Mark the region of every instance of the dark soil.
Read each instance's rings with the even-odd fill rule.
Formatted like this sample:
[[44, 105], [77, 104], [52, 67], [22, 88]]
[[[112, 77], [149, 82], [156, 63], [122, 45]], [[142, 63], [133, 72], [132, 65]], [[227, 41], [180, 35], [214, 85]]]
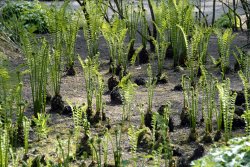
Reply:
[[51, 112], [62, 112], [64, 108], [64, 103], [62, 99], [62, 96], [60, 95], [55, 95], [51, 100]]

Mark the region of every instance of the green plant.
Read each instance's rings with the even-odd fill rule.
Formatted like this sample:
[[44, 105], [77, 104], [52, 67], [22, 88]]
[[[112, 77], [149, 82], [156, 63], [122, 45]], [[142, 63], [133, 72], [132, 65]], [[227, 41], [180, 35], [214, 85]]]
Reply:
[[[235, 28], [233, 27], [239, 28], [240, 26], [240, 21], [238, 17], [234, 17], [233, 11], [229, 9], [229, 12], [226, 13], [220, 16], [215, 22], [214, 26], [218, 28]], [[235, 24], [236, 22], [236, 26]]]
[[250, 5], [247, 0], [240, 0], [241, 3], [246, 17], [247, 18], [246, 23], [248, 31], [250, 30], [250, 14], [249, 13], [250, 9]]
[[79, 24], [80, 14], [77, 10], [76, 12], [67, 12], [67, 18], [65, 22], [66, 22], [64, 27], [63, 25], [63, 37], [65, 45], [65, 52], [64, 54], [66, 58], [67, 64], [66, 69], [67, 67], [67, 74], [70, 75], [75, 75], [75, 71], [73, 67], [74, 66], [75, 56], [76, 58], [75, 48], [76, 40], [79, 28]]
[[242, 81], [244, 87], [244, 91], [245, 103], [246, 109], [244, 113], [243, 118], [245, 119], [246, 125], [246, 131], [249, 135], [250, 133], [250, 92], [249, 94], [250, 88], [250, 82], [248, 78], [246, 77], [242, 71], [239, 71], [238, 73]]
[[48, 114], [44, 113], [39, 113], [37, 114], [37, 118], [35, 117], [33, 117], [33, 120], [35, 124], [35, 131], [38, 136], [39, 141], [42, 138], [47, 137], [48, 133], [49, 133], [50, 129], [47, 124], [48, 121], [50, 116]]
[[3, 125], [1, 121], [0, 123], [0, 130], [1, 134], [0, 139], [0, 165], [4, 167], [8, 167], [9, 163], [9, 150], [10, 146], [9, 141], [9, 134], [8, 129], [4, 126]]
[[[96, 139], [94, 136], [93, 138], [91, 138], [89, 142], [91, 146], [93, 152], [92, 155], [92, 162], [94, 162], [95, 158], [97, 162], [97, 166], [100, 167], [101, 167], [102, 162], [101, 159], [101, 144], [102, 140], [99, 138]], [[97, 148], [96, 146], [97, 144]]]
[[[102, 0], [94, 0], [96, 1], [90, 0], [86, 0], [84, 5], [85, 11], [83, 26], [83, 31], [87, 44], [88, 57], [93, 58], [98, 52], [99, 40], [101, 33], [101, 28], [104, 20], [102, 8]], [[87, 11], [87, 16], [86, 14]]]
[[29, 119], [26, 117], [24, 117], [23, 120], [23, 128], [24, 138], [24, 142], [25, 154], [29, 153], [28, 152], [29, 143], [28, 142], [29, 136], [29, 132], [31, 123]]
[[236, 60], [236, 63], [234, 69], [236, 71], [241, 70], [244, 74], [247, 77], [245, 78], [249, 78], [250, 76], [250, 58], [249, 53], [247, 53], [239, 48], [237, 47], [236, 46], [237, 53], [234, 52], [233, 54]]
[[[236, 35], [232, 34], [232, 30], [230, 29], [226, 29], [223, 33], [221, 30], [217, 29], [214, 30], [214, 31], [218, 38], [218, 49], [220, 57], [218, 61], [218, 62], [220, 65], [221, 70], [222, 74], [222, 79], [225, 79], [225, 74], [229, 71], [230, 67], [229, 68], [230, 63], [229, 59], [230, 53], [230, 47], [235, 36]], [[213, 62], [216, 62], [214, 59]]]
[[145, 128], [140, 129], [136, 129], [133, 125], [131, 125], [128, 130], [129, 142], [131, 147], [131, 151], [130, 151], [132, 155], [132, 158], [134, 166], [137, 166], [137, 159], [138, 159], [136, 154], [137, 150], [137, 146], [139, 134], [145, 130]]
[[155, 79], [154, 81], [153, 78], [153, 74], [152, 69], [150, 64], [148, 64], [147, 72], [148, 76], [148, 80], [146, 86], [147, 86], [148, 96], [148, 107], [147, 112], [152, 112], [153, 102], [154, 90], [156, 83]]
[[66, 102], [68, 103], [72, 110], [73, 119], [74, 125], [74, 129], [76, 138], [77, 138], [79, 137], [80, 129], [82, 126], [85, 128], [85, 134], [89, 134], [88, 121], [86, 119], [86, 115], [87, 105], [79, 105], [73, 106], [71, 102], [69, 101]]
[[196, 140], [196, 124], [198, 112], [198, 103], [199, 99], [198, 94], [198, 86], [191, 86], [191, 79], [188, 77], [184, 75], [182, 77], [182, 83], [184, 98], [184, 109], [185, 107], [188, 111], [189, 118], [190, 122], [191, 129], [190, 133], [189, 140], [192, 141]]
[[156, 122], [157, 126], [157, 131], [158, 129], [159, 136], [161, 136], [161, 146], [162, 148], [158, 147], [161, 149], [162, 149], [162, 153], [165, 161], [165, 167], [170, 166], [171, 166], [173, 153], [172, 152], [172, 148], [170, 143], [169, 128], [169, 122], [170, 108], [170, 104], [171, 103], [167, 102], [163, 112], [163, 114], [155, 113], [154, 114], [156, 118], [154, 118]]
[[59, 149], [61, 153], [62, 159], [63, 161], [60, 163], [59, 161], [59, 165], [65, 166], [63, 167], [69, 167], [70, 157], [70, 147], [71, 139], [73, 132], [70, 132], [69, 135], [67, 145], [67, 152], [66, 156], [62, 145], [62, 144], [60, 140], [60, 137], [58, 136], [56, 137], [58, 144]]
[[186, 64], [189, 70], [189, 75], [191, 79], [192, 80], [190, 81], [194, 83], [197, 76], [198, 76], [202, 66], [206, 63], [207, 55], [208, 41], [209, 43], [210, 36], [212, 32], [212, 28], [204, 28], [200, 26], [196, 26], [193, 32], [192, 39], [191, 37], [191, 42], [189, 42], [187, 52], [187, 57]]
[[135, 51], [134, 48], [135, 41], [134, 41], [136, 38], [136, 34], [138, 29], [138, 25], [141, 15], [141, 9], [140, 7], [135, 5], [135, 1], [132, 1], [128, 3], [129, 4], [125, 6], [124, 15], [126, 22], [127, 27], [128, 29], [128, 33], [129, 41], [132, 41], [130, 45], [129, 51], [128, 54], [128, 58], [131, 59]]
[[26, 105], [26, 103], [23, 98], [22, 93], [23, 88], [22, 77], [27, 71], [21, 72], [20, 72], [16, 69], [11, 69], [7, 56], [0, 52], [0, 89], [0, 104], [2, 109], [0, 112], [0, 121], [5, 124], [6, 123], [10, 123], [15, 118], [17, 118], [17, 126], [21, 128], [22, 124], [23, 113], [25, 109]]
[[102, 98], [104, 91], [104, 81], [102, 75], [101, 76], [100, 72], [97, 71], [97, 68], [95, 72], [96, 76], [95, 90], [96, 106], [96, 114], [98, 118], [99, 118], [98, 114], [99, 116], [102, 112], [102, 116], [104, 116], [103, 113], [104, 107], [103, 96]]
[[137, 85], [131, 82], [130, 78], [131, 76], [131, 74], [127, 74], [129, 75], [124, 76], [119, 83], [118, 86], [119, 87], [121, 88], [123, 97], [123, 109], [122, 120], [129, 120], [130, 122], [131, 117], [132, 103], [136, 92]]
[[48, 29], [51, 36], [51, 41], [52, 45], [51, 50], [50, 69], [51, 77], [51, 81], [54, 94], [51, 103], [51, 110], [54, 111], [62, 111], [64, 106], [61, 95], [60, 94], [60, 87], [61, 81], [62, 69], [63, 43], [63, 30], [66, 25], [66, 10], [69, 4], [69, 1], [65, 1], [59, 8], [56, 5], [56, 3], [52, 5], [46, 13], [48, 16], [47, 22], [48, 24]]
[[174, 0], [170, 0], [169, 2], [168, 0], [168, 14], [167, 18], [169, 23], [171, 44], [173, 48], [174, 62], [174, 66], [183, 65], [185, 64], [187, 53], [187, 37], [192, 31], [193, 26], [194, 22], [193, 11], [194, 7], [190, 3], [188, 0], [178, 1]]
[[87, 107], [88, 105], [87, 112], [87, 116], [89, 121], [93, 114], [92, 105], [93, 97], [95, 90], [94, 86], [96, 82], [95, 79], [96, 73], [98, 70], [98, 56], [97, 54], [95, 58], [92, 58], [88, 57], [84, 62], [78, 55], [78, 58], [83, 69], [84, 75], [85, 83], [87, 94]]
[[162, 76], [163, 72], [163, 66], [166, 54], [166, 51], [168, 47], [170, 44], [170, 38], [169, 29], [168, 31], [169, 26], [166, 18], [167, 14], [167, 10], [166, 3], [162, 1], [161, 0], [160, 6], [157, 6], [155, 3], [153, 6], [155, 13], [156, 19], [154, 24], [158, 33], [156, 39], [152, 39], [155, 47], [155, 53], [157, 57], [158, 63], [158, 72], [157, 76]]
[[139, 19], [139, 23], [140, 31], [142, 38], [141, 37], [142, 44], [144, 49], [146, 49], [147, 43], [148, 38], [149, 40], [148, 25], [147, 19], [146, 17], [147, 15], [146, 10], [143, 10], [143, 1], [141, 0], [141, 6], [142, 10], [141, 17]]
[[4, 23], [12, 22], [14, 17], [27, 29], [32, 29], [40, 33], [42, 32], [46, 32], [47, 30], [47, 25], [46, 21], [47, 17], [45, 13], [46, 13], [44, 9], [43, 5], [41, 5], [39, 1], [30, 2], [26, 1], [8, 1], [1, 11], [3, 17]]
[[224, 130], [226, 143], [228, 141], [231, 135], [233, 118], [234, 114], [235, 106], [235, 102], [237, 94], [238, 93], [232, 93], [230, 89], [230, 79], [226, 79], [223, 83], [217, 83], [217, 86], [216, 84], [219, 93], [220, 105], [220, 110], [218, 114], [217, 112], [217, 117], [219, 120], [217, 118], [218, 123], [218, 129], [220, 132], [221, 126], [221, 124], [222, 120], [219, 119], [224, 119], [223, 120], [224, 124]]
[[[32, 96], [34, 112], [35, 117], [37, 117], [37, 114], [42, 112], [43, 113], [45, 112], [46, 100], [46, 90], [48, 75], [49, 52], [49, 47], [48, 43], [44, 38], [41, 40], [37, 40], [30, 35], [27, 31], [24, 31], [21, 35], [20, 37], [21, 41], [22, 51], [26, 58], [29, 71], [31, 89], [32, 91]], [[33, 40], [29, 39], [32, 38]]]
[[216, 93], [216, 86], [217, 82], [218, 82], [216, 78], [211, 75], [213, 74], [208, 73], [204, 66], [201, 66], [202, 75], [199, 81], [201, 89], [202, 89], [202, 107], [201, 105], [202, 113], [202, 119], [204, 119], [205, 123], [205, 130], [206, 136], [209, 136], [213, 129], [213, 125], [212, 123], [213, 119], [213, 115], [216, 111], [216, 105], [215, 101]]
[[117, 127], [116, 126], [115, 133], [115, 145], [111, 144], [113, 145], [113, 150], [115, 165], [116, 166], [118, 167], [121, 166], [122, 162], [122, 155], [121, 140], [121, 129]]
[[250, 159], [249, 161], [250, 153], [250, 146], [249, 148], [250, 142], [250, 136], [246, 136], [248, 137], [241, 137], [232, 139], [228, 141], [228, 145], [225, 145], [220, 147], [216, 147], [210, 150], [205, 156], [200, 159], [194, 161], [190, 164], [194, 167], [209, 167], [214, 166], [218, 167], [227, 166], [235, 166], [242, 167], [249, 166], [250, 164]]
[[103, 155], [104, 167], [107, 167], [108, 165], [108, 147], [109, 137], [109, 133], [106, 129], [102, 140]]
[[125, 72], [126, 74], [128, 58], [127, 57], [127, 49], [125, 44], [124, 43], [124, 42], [126, 35], [127, 32], [126, 23], [124, 20], [120, 20], [117, 16], [113, 19], [113, 22], [109, 24], [110, 23], [104, 22], [102, 25], [102, 33], [104, 37], [108, 43], [109, 50], [110, 52], [111, 70], [113, 74], [120, 74], [122, 77]]

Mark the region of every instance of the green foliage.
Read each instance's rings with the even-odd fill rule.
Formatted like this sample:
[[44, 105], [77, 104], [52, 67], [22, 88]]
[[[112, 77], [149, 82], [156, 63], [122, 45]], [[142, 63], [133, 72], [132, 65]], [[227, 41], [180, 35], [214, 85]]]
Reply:
[[136, 91], [137, 85], [131, 82], [130, 77], [132, 76], [129, 74], [123, 77], [118, 85], [122, 90], [123, 99], [123, 109], [122, 120], [130, 120], [131, 117], [132, 103], [133, 102]]
[[230, 11], [222, 15], [215, 21], [214, 26], [218, 28], [229, 28], [240, 27], [240, 21], [238, 17], [236, 17], [236, 25], [234, 25], [235, 23], [235, 18], [232, 10], [228, 10]]
[[81, 126], [82, 127], [83, 125], [85, 132], [85, 134], [89, 134], [89, 126], [90, 126], [88, 121], [87, 120], [86, 115], [87, 105], [83, 105], [79, 106], [80, 105], [73, 106], [71, 102], [67, 101], [67, 102], [72, 109], [73, 119], [75, 132], [77, 137], [77, 134]]
[[208, 44], [212, 30], [211, 28], [205, 28], [198, 26], [196, 27], [195, 27], [191, 41], [188, 46], [187, 53], [187, 59], [186, 64], [189, 70], [189, 75], [192, 81], [193, 83], [198, 74], [198, 70], [202, 67], [201, 66], [205, 64], [207, 56], [207, 52]]
[[249, 53], [247, 53], [239, 48], [240, 47], [236, 47], [237, 53], [234, 52], [233, 54], [237, 62], [237, 65], [239, 65], [239, 69], [234, 69], [237, 70], [241, 70], [244, 74], [247, 77], [245, 78], [250, 78], [250, 57]]
[[30, 78], [30, 82], [32, 93], [33, 106], [34, 110], [34, 114], [36, 117], [38, 113], [45, 112], [46, 100], [46, 90], [48, 75], [49, 52], [49, 47], [48, 43], [44, 38], [40, 40], [35, 39], [35, 37], [32, 38], [32, 35], [27, 32], [24, 31], [20, 36], [21, 41], [22, 51], [26, 58], [29, 71], [31, 72], [29, 74]]
[[97, 61], [98, 57], [96, 54], [96, 57], [92, 59], [89, 56], [84, 62], [78, 55], [78, 58], [80, 62], [83, 69], [84, 75], [85, 83], [87, 94], [87, 104], [89, 109], [92, 110], [92, 102], [95, 89], [94, 85], [95, 85], [96, 82], [95, 81], [96, 71], [98, 71], [98, 65]]
[[190, 103], [188, 108], [190, 119], [191, 125], [191, 129], [192, 127], [191, 131], [194, 132], [196, 131], [196, 124], [198, 113], [198, 99], [199, 101], [198, 92], [198, 87], [191, 87], [191, 91], [190, 89], [191, 92], [189, 92], [189, 96], [191, 97], [190, 100], [191, 98], [191, 103]]
[[5, 123], [3, 124], [12, 122], [13, 118], [18, 118], [17, 122], [18, 126], [22, 126], [22, 118], [24, 110], [26, 106], [26, 104], [23, 98], [22, 93], [23, 84], [22, 81], [22, 77], [25, 72], [19, 72], [15, 70], [14, 70], [9, 66], [9, 62], [7, 58], [4, 54], [0, 52], [0, 104], [1, 107], [0, 112], [0, 122]]
[[[182, 83], [184, 99], [184, 109], [187, 109], [189, 117], [191, 127], [191, 131], [190, 135], [194, 135], [196, 132], [196, 125], [198, 114], [198, 105], [199, 99], [198, 94], [199, 90], [199, 86], [194, 85], [194, 86], [192, 85], [191, 78], [185, 75], [183, 75], [182, 78]], [[192, 140], [194, 139], [196, 138], [192, 138]]]
[[51, 36], [51, 40], [52, 46], [51, 51], [50, 68], [52, 87], [54, 92], [54, 96], [56, 96], [60, 95], [60, 89], [62, 65], [63, 47], [63, 35], [64, 29], [67, 24], [65, 21], [67, 20], [66, 16], [66, 9], [68, 8], [69, 2], [70, 1], [65, 1], [59, 8], [55, 5], [58, 3], [52, 4], [52, 5], [46, 13], [48, 17], [46, 21], [48, 24], [48, 29]]
[[199, 81], [200, 86], [202, 90], [202, 108], [201, 106], [202, 112], [202, 117], [204, 118], [205, 122], [205, 130], [206, 134], [208, 134], [212, 132], [213, 128], [213, 115], [216, 111], [216, 102], [215, 104], [216, 89], [217, 79], [211, 74], [207, 72], [204, 66], [201, 66], [202, 75]]
[[99, 40], [101, 33], [101, 28], [104, 20], [102, 8], [102, 0], [94, 0], [96, 1], [90, 0], [86, 0], [86, 4], [84, 7], [88, 13], [87, 18], [85, 14], [85, 16], [83, 22], [83, 31], [87, 44], [88, 57], [93, 58], [98, 52]]
[[242, 71], [239, 71], [238, 73], [242, 81], [244, 87], [244, 91], [245, 103], [246, 109], [243, 115], [244, 120], [245, 118], [246, 126], [246, 131], [249, 135], [250, 133], [250, 91], [249, 93], [250, 89], [250, 82], [248, 78], [246, 77]]
[[[225, 138], [226, 142], [227, 142], [231, 135], [233, 118], [234, 117], [235, 103], [237, 93], [232, 93], [230, 89], [230, 79], [226, 79], [223, 83], [217, 83], [217, 86], [216, 84], [219, 93], [220, 105], [220, 110], [217, 115], [218, 116], [216, 117], [220, 119], [223, 119], [224, 123], [224, 128]], [[218, 124], [218, 129], [216, 130], [220, 131], [221, 127], [222, 126]], [[218, 120], [218, 119], [217, 120], [218, 123], [222, 122], [222, 120]]]
[[146, 85], [148, 93], [148, 107], [147, 112], [152, 112], [153, 102], [154, 90], [156, 83], [155, 79], [154, 81], [153, 79], [153, 75], [152, 68], [150, 64], [148, 64], [147, 72], [148, 76], [148, 80]]
[[217, 29], [214, 30], [214, 31], [217, 36], [218, 40], [218, 51], [220, 56], [219, 63], [220, 61], [220, 66], [222, 74], [222, 78], [225, 79], [225, 74], [229, 69], [230, 62], [229, 61], [230, 51], [230, 47], [234, 38], [235, 38], [235, 34], [233, 34], [232, 29], [226, 29], [223, 33], [221, 30]]
[[167, 19], [169, 23], [171, 44], [173, 48], [174, 58], [174, 66], [181, 65], [183, 65], [185, 62], [187, 54], [187, 37], [192, 31], [193, 26], [194, 22], [193, 11], [194, 7], [192, 6], [188, 0], [179, 1], [173, 0], [169, 0], [168, 3], [168, 10]]
[[169, 25], [168, 25], [166, 17], [167, 16], [166, 13], [167, 9], [166, 4], [162, 2], [161, 5], [160, 9], [156, 10], [157, 6], [155, 5], [154, 9], [155, 11], [156, 19], [155, 23], [154, 23], [158, 33], [157, 40], [153, 39], [153, 42], [155, 46], [155, 52], [157, 57], [158, 63], [158, 75], [160, 76], [162, 75], [163, 67], [164, 62], [166, 54], [166, 51], [169, 45], [170, 45], [169, 40], [170, 37], [168, 29], [167, 29]]
[[79, 24], [80, 14], [79, 12], [75, 12], [71, 11], [73, 12], [67, 12], [67, 20], [65, 20], [65, 24], [63, 27], [63, 37], [65, 45], [65, 52], [64, 54], [66, 58], [67, 63], [67, 67], [68, 69], [73, 68], [76, 53], [75, 52], [75, 48], [76, 40], [79, 28]]
[[24, 117], [23, 120], [23, 127], [24, 139], [24, 143], [25, 153], [27, 154], [28, 153], [28, 149], [29, 143], [28, 142], [29, 136], [29, 132], [31, 123], [29, 119], [26, 117]]
[[[32, 29], [39, 33], [44, 32], [48, 31], [47, 30], [46, 16], [45, 7], [39, 3], [39, 1], [30, 2], [26, 1], [8, 1], [6, 5], [1, 10], [4, 22], [9, 23], [7, 22], [11, 22], [15, 19], [12, 18], [16, 18], [18, 22], [21, 22], [22, 26], [23, 26], [27, 29]], [[12, 23], [15, 24], [17, 23]]]
[[232, 166], [245, 167], [250, 165], [250, 136], [246, 136], [248, 137], [235, 138], [228, 141], [228, 145], [226, 146], [222, 146], [218, 148], [214, 148], [209, 151], [207, 155], [198, 160], [192, 162], [191, 165], [194, 167], [217, 167]]
[[39, 141], [42, 138], [46, 138], [50, 130], [50, 129], [47, 124], [48, 121], [50, 116], [48, 114], [44, 113], [39, 113], [37, 114], [37, 118], [35, 117], [33, 117], [33, 120], [36, 126], [35, 127], [35, 131], [38, 136]]
[[59, 163], [58, 165], [65, 167], [69, 167], [70, 157], [71, 159], [70, 154], [70, 146], [72, 134], [71, 131], [68, 138], [67, 147], [67, 152], [66, 156], [65, 153], [64, 149], [60, 140], [60, 138], [58, 135], [57, 138], [56, 137], [58, 143], [58, 147], [60, 151], [62, 159], [62, 163], [61, 161], [57, 162]]
[[9, 141], [9, 132], [7, 128], [8, 127], [3, 126], [1, 122], [0, 123], [0, 134], [1, 132], [0, 139], [0, 166], [4, 167], [8, 167], [9, 165], [9, 150], [10, 146]]
[[129, 50], [127, 46], [124, 42], [127, 32], [126, 24], [125, 20], [122, 20], [117, 17], [119, 16], [115, 16], [112, 23], [108, 24], [110, 23], [104, 22], [102, 25], [102, 33], [104, 37], [108, 43], [108, 48], [109, 46], [111, 65], [112, 73], [115, 74], [118, 67], [122, 69], [120, 74], [123, 76], [123, 73], [126, 72], [128, 63], [128, 50]]
[[128, 130], [129, 142], [131, 147], [131, 151], [130, 151], [132, 155], [132, 159], [134, 163], [134, 166], [137, 166], [137, 159], [138, 159], [136, 154], [137, 150], [137, 146], [139, 134], [140, 134], [146, 129], [144, 128], [140, 129], [136, 129], [133, 125], [131, 126], [130, 126]]
[[[139, 19], [139, 26], [138, 26], [140, 30], [142, 38], [141, 37], [142, 43], [142, 45], [145, 49], [147, 44], [147, 39], [149, 39], [148, 25], [149, 25], [147, 21], [147, 15], [146, 10], [142, 10], [141, 17]], [[141, 4], [143, 4], [143, 1], [141, 0]]]
[[[121, 127], [116, 127], [115, 132], [115, 144], [112, 143], [113, 153], [114, 155], [115, 166], [122, 166], [122, 154], [121, 139], [122, 132], [121, 131]], [[110, 141], [112, 142], [112, 140]]]
[[172, 150], [170, 142], [169, 129], [169, 123], [170, 109], [171, 105], [168, 101], [166, 104], [166, 107], [164, 109], [163, 115], [159, 114], [158, 112], [153, 114], [155, 115], [154, 117], [156, 118], [154, 118], [156, 122], [158, 132], [162, 139], [161, 143], [162, 145], [162, 152], [165, 162], [165, 166], [167, 166], [171, 163], [172, 155]]
[[102, 112], [104, 108], [104, 104], [102, 96], [103, 96], [104, 90], [104, 81], [102, 76], [101, 73], [96, 70], [95, 72], [96, 76], [95, 89], [96, 107], [96, 112]]
[[[130, 41], [133, 40], [135, 40], [138, 27], [138, 25], [141, 15], [141, 11], [142, 13], [140, 6], [136, 6], [136, 5], [135, 1], [131, 1], [133, 2], [130, 2], [125, 6], [124, 15], [126, 22], [126, 23], [128, 30], [128, 34]], [[133, 45], [134, 47], [134, 44]]]

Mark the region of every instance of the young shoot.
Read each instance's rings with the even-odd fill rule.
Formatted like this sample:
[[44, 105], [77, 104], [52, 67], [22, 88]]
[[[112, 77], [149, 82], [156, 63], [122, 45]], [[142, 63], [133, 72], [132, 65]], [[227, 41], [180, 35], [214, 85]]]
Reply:
[[207, 56], [207, 51], [209, 39], [212, 32], [212, 30], [211, 28], [207, 28], [199, 27], [197, 26], [194, 30], [191, 42], [189, 42], [187, 53], [187, 59], [186, 64], [189, 70], [189, 74], [192, 83], [195, 83], [195, 79], [201, 75], [201, 66], [203, 66], [205, 64]]
[[132, 76], [129, 74], [123, 77], [118, 85], [122, 90], [123, 98], [124, 98], [123, 103], [123, 109], [122, 120], [129, 120], [129, 122], [131, 118], [132, 102], [133, 102], [136, 91], [137, 85], [131, 82], [130, 77]]
[[148, 107], [147, 112], [152, 112], [153, 104], [154, 89], [156, 84], [156, 81], [154, 81], [153, 76], [152, 68], [150, 64], [148, 64], [147, 72], [148, 76], [148, 80], [146, 86], [147, 86], [148, 96]]
[[48, 29], [50, 33], [51, 37], [52, 46], [51, 50], [50, 69], [51, 77], [51, 81], [54, 94], [52, 99], [51, 102], [51, 110], [54, 111], [62, 111], [64, 107], [64, 103], [60, 94], [62, 67], [63, 63], [62, 58], [64, 52], [63, 51], [63, 36], [65, 27], [67, 24], [65, 21], [67, 20], [66, 15], [68, 6], [70, 1], [66, 1], [58, 8], [55, 3], [47, 12], [48, 18], [47, 16]]
[[87, 116], [89, 120], [92, 117], [93, 113], [92, 106], [93, 108], [92, 104], [95, 88], [94, 89], [95, 81], [95, 72], [96, 72], [98, 68], [97, 59], [98, 56], [95, 56], [97, 57], [92, 59], [89, 57], [84, 61], [82, 60], [80, 56], [78, 56], [78, 58], [80, 62], [83, 69], [84, 74], [85, 84], [87, 96], [87, 105], [88, 107], [87, 112]]
[[243, 115], [243, 118], [245, 119], [246, 125], [246, 129], [245, 127], [247, 134], [250, 134], [250, 82], [248, 78], [246, 77], [242, 71], [239, 71], [238, 73], [242, 81], [244, 88], [245, 103], [246, 109]]
[[236, 47], [237, 51], [237, 53], [234, 52], [233, 54], [236, 60], [236, 64], [235, 65], [234, 70], [237, 71], [241, 70], [246, 77], [246, 78], [250, 78], [250, 53], [247, 53], [247, 52], [240, 49], [241, 48]]
[[119, 16], [115, 16], [112, 23], [110, 24], [106, 22], [105, 21], [102, 25], [102, 33], [104, 37], [108, 43], [108, 45], [110, 53], [110, 59], [111, 65], [110, 67], [112, 74], [117, 74], [121, 76], [122, 77], [126, 72], [128, 63], [127, 52], [127, 47], [124, 42], [127, 32], [126, 24], [125, 20], [122, 20], [117, 17]]
[[75, 57], [76, 57], [75, 48], [76, 41], [79, 28], [79, 18], [80, 20], [79, 12], [70, 12], [68, 13], [67, 14], [67, 20], [64, 22], [66, 22], [64, 27], [63, 25], [63, 41], [65, 44], [65, 54], [67, 65], [66, 63], [67, 75], [75, 75], [74, 65]]
[[170, 166], [172, 158], [172, 149], [170, 144], [169, 127], [169, 122], [170, 108], [171, 104], [169, 102], [167, 103], [166, 104], [166, 108], [165, 106], [164, 111], [162, 115], [158, 113], [155, 113], [156, 117], [157, 127], [157, 129], [162, 139], [162, 150], [165, 162], [165, 166]]
[[33, 121], [35, 122], [35, 133], [36, 133], [38, 137], [38, 141], [39, 140], [43, 138], [47, 138], [48, 136], [48, 132], [49, 134], [50, 129], [47, 124], [47, 123], [49, 119], [50, 115], [49, 115], [45, 113], [38, 113], [37, 115], [37, 119], [36, 117], [33, 117]]
[[[96, 107], [96, 114], [97, 118], [95, 119], [99, 119], [100, 117], [101, 112], [103, 114], [105, 114], [103, 112], [104, 107], [103, 96], [102, 98], [104, 91], [104, 81], [102, 75], [99, 73], [101, 72], [95, 71], [96, 77], [95, 82], [96, 80], [95, 87], [95, 91]], [[102, 116], [103, 117], [104, 115], [102, 115]]]
[[225, 140], [227, 142], [231, 136], [232, 126], [234, 114], [235, 106], [235, 102], [237, 94], [236, 92], [232, 93], [230, 87], [230, 79], [227, 78], [227, 79], [222, 82], [224, 83], [217, 83], [217, 86], [216, 84], [219, 94], [220, 106], [220, 110], [216, 117], [220, 118], [216, 120], [220, 123], [218, 123], [218, 129], [216, 130], [220, 131], [221, 129], [222, 120], [224, 122], [224, 126]]
[[135, 164], [132, 166], [137, 166], [137, 162], [138, 158], [136, 154], [137, 153], [138, 139], [139, 135], [145, 130], [145, 127], [141, 129], [137, 129], [132, 125], [131, 125], [128, 130], [129, 143], [131, 148], [131, 151], [130, 151], [132, 155], [133, 164]]
[[135, 51], [134, 47], [136, 36], [136, 32], [137, 34], [139, 20], [141, 16], [141, 9], [138, 5], [137, 8], [134, 0], [132, 2], [128, 2], [130, 3], [125, 7], [125, 16], [126, 24], [128, 29], [128, 33], [129, 41], [131, 41], [131, 42], [128, 53], [128, 58], [131, 59]]
[[46, 91], [48, 75], [49, 53], [49, 47], [48, 43], [44, 38], [40, 40], [36, 40], [34, 36], [32, 39], [32, 35], [27, 32], [23, 31], [23, 32], [20, 36], [22, 51], [26, 58], [29, 71], [31, 89], [32, 93], [32, 98], [34, 111], [34, 115], [36, 118], [38, 113], [45, 113], [46, 99]]
[[206, 121], [205, 122], [205, 132], [204, 141], [207, 142], [212, 142], [211, 136], [210, 135], [213, 129], [213, 115], [216, 111], [216, 105], [215, 101], [216, 93], [216, 89], [217, 79], [207, 72], [204, 66], [201, 66], [201, 71], [202, 75], [200, 78], [199, 83], [202, 90], [202, 100], [201, 104], [202, 104], [201, 108], [202, 112], [202, 120]]
[[194, 7], [190, 3], [190, 2], [186, 0], [182, 1], [177, 1], [171, 0], [167, 2], [168, 9], [167, 16], [167, 17], [170, 29], [170, 36], [172, 48], [173, 48], [174, 64], [175, 67], [179, 65], [185, 65], [185, 61], [187, 57], [187, 36], [191, 34], [189, 33], [193, 31], [192, 30], [194, 23], [194, 18], [193, 13]]
[[184, 110], [187, 110], [191, 128], [189, 139], [189, 141], [195, 141], [197, 136], [196, 131], [196, 124], [198, 113], [198, 103], [199, 99], [198, 92], [198, 86], [191, 86], [191, 79], [185, 75], [183, 75], [182, 78], [182, 83], [184, 98]]
[[[235, 38], [235, 34], [233, 34], [232, 29], [226, 29], [223, 33], [221, 30], [217, 29], [214, 30], [214, 31], [217, 36], [218, 40], [218, 49], [219, 55], [220, 57], [218, 61], [219, 61], [220, 66], [222, 75], [222, 79], [225, 79], [225, 74], [229, 72], [230, 66], [230, 62], [229, 58], [230, 54], [230, 47], [232, 43], [234, 38]], [[216, 62], [215, 60], [212, 61]]]
[[29, 137], [29, 133], [31, 122], [27, 117], [24, 117], [23, 120], [23, 126], [24, 140], [24, 144], [25, 154], [29, 153], [28, 152], [29, 143], [28, 142]]
[[84, 2], [87, 3], [84, 5], [85, 13], [84, 17], [83, 18], [83, 33], [87, 43], [87, 48], [88, 56], [91, 58], [95, 57], [98, 52], [99, 43], [99, 39], [101, 34], [101, 29], [104, 19], [102, 8], [102, 0], [98, 0], [94, 1], [92, 0], [88, 0]]

